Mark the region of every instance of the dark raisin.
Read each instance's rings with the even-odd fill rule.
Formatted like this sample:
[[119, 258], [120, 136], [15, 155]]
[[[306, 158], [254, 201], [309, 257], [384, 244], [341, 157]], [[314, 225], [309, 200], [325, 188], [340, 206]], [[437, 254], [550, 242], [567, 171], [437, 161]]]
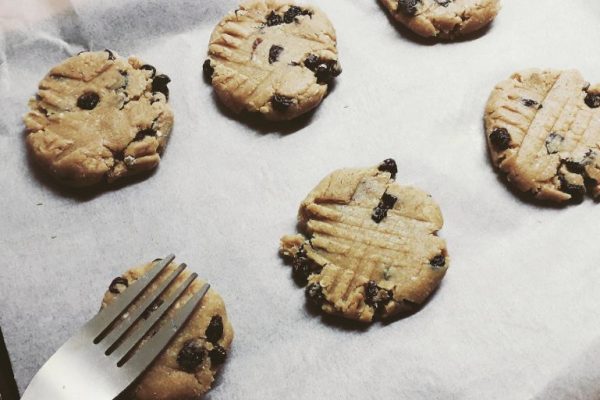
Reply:
[[600, 107], [600, 94], [596, 94], [588, 93], [587, 94], [584, 100], [587, 106], [591, 108], [596, 108]]
[[548, 136], [545, 141], [545, 146], [547, 150], [548, 154], [554, 154], [558, 152], [563, 141], [564, 141], [564, 137], [554, 132], [553, 132], [548, 135]]
[[151, 313], [157, 310], [164, 302], [162, 299], [158, 298], [146, 309], [142, 315], [142, 318], [147, 319], [150, 317]]
[[108, 60], [114, 60], [116, 59], [113, 52], [111, 50], [107, 49], [103, 50], [108, 53]]
[[266, 18], [266, 25], [269, 26], [273, 26], [278, 25], [283, 23], [283, 17], [277, 14], [273, 11], [271, 11], [271, 12]]
[[78, 51], [77, 56], [78, 56], [85, 53], [89, 52], [89, 50], [83, 50], [79, 52]]
[[211, 59], [206, 59], [203, 64], [203, 71], [204, 77], [208, 82], [212, 82], [212, 77], [214, 73], [214, 68], [211, 63]]
[[152, 91], [155, 92], [159, 92], [164, 94], [167, 99], [169, 98], [169, 90], [167, 86], [170, 81], [171, 81], [169, 77], [167, 75], [161, 74], [156, 76], [155, 76], [152, 82]]
[[209, 357], [213, 366], [221, 365], [226, 360], [227, 354], [226, 350], [221, 346], [219, 345], [215, 345], [211, 351], [209, 353]]
[[311, 283], [306, 287], [305, 292], [308, 302], [312, 305], [316, 307], [321, 307], [325, 301], [325, 297], [323, 293], [323, 289], [320, 284], [316, 283]]
[[283, 51], [284, 49], [283, 47], [276, 45], [272, 45], [269, 51], [269, 64], [271, 64], [278, 61], [279, 57]]
[[146, 136], [156, 136], [156, 132], [154, 129], [150, 128], [145, 128], [147, 129], [140, 130], [136, 135], [134, 139], [134, 141], [139, 141], [143, 140]]
[[296, 17], [300, 15], [311, 15], [309, 11], [296, 6], [292, 6], [284, 13], [283, 20], [286, 23], [290, 23], [294, 22]]
[[319, 58], [314, 54], [309, 54], [306, 59], [305, 58], [304, 64], [307, 68], [314, 72], [319, 64]]
[[206, 327], [205, 335], [210, 342], [215, 343], [222, 337], [224, 328], [222, 318], [219, 314], [212, 317], [210, 322], [207, 328]]
[[329, 63], [322, 63], [317, 66], [317, 67], [315, 71], [315, 75], [317, 79], [317, 83], [322, 84], [326, 84], [330, 82], [333, 76], [333, 65]]
[[116, 294], [120, 294], [121, 293], [117, 285], [123, 285], [128, 288], [128, 280], [122, 277], [118, 277], [113, 280], [109, 286], [109, 292]]
[[384, 219], [387, 215], [388, 210], [392, 209], [397, 201], [397, 197], [384, 193], [379, 203], [373, 210], [371, 217], [374, 222], [379, 223]]
[[394, 196], [387, 193], [384, 193], [381, 199], [380, 204], [382, 205], [382, 209], [384, 207], [388, 209], [392, 209], [397, 201], [397, 197]]
[[90, 110], [94, 109], [97, 105], [100, 99], [98, 94], [94, 92], [86, 92], [79, 97], [77, 101], [77, 106], [82, 109], [89, 110]]
[[151, 78], [155, 78], [154, 77], [156, 74], [156, 69], [154, 66], [147, 64], [145, 64], [141, 66], [140, 69], [147, 70], [151, 71]]
[[438, 4], [444, 7], [446, 7], [454, 0], [435, 0], [437, 4]]
[[434, 257], [430, 260], [430, 265], [435, 268], [439, 268], [444, 267], [446, 262], [445, 257], [443, 254], [441, 254]]
[[503, 151], [509, 148], [511, 141], [511, 137], [506, 128], [495, 128], [490, 135], [490, 140], [492, 145], [496, 151]]
[[395, 179], [398, 169], [397, 170], [397, 165], [394, 159], [389, 158], [389, 159], [384, 160], [378, 167], [378, 171], [389, 172], [391, 175], [391, 179]]
[[202, 363], [204, 356], [204, 350], [201, 345], [192, 339], [185, 342], [177, 357], [177, 362], [182, 369], [187, 372], [195, 372], [198, 366]]
[[277, 94], [274, 94], [271, 99], [273, 108], [277, 111], [281, 112], [285, 112], [293, 103], [293, 98], [290, 97]]
[[585, 171], [585, 165], [582, 163], [572, 160], [567, 160], [564, 162], [568, 171], [574, 173], [579, 174], [583, 174]]
[[384, 310], [386, 304], [387, 304], [392, 300], [393, 296], [391, 291], [381, 288], [377, 286], [376, 282], [371, 280], [365, 284], [365, 303], [373, 307], [376, 313], [378, 314]]
[[586, 191], [584, 186], [573, 184], [568, 182], [563, 175], [559, 176], [560, 186], [560, 190], [565, 193], [571, 195], [571, 202], [578, 203], [583, 201], [583, 197]]
[[523, 98], [522, 101], [523, 105], [524, 105], [527, 107], [535, 107], [538, 109], [540, 109], [544, 107], [536, 101], [535, 100]]
[[398, 10], [410, 16], [414, 16], [417, 12], [417, 4], [421, 4], [421, 0], [398, 0]]
[[305, 285], [309, 276], [313, 273], [317, 272], [318, 269], [320, 269], [308, 256], [306, 251], [303, 245], [298, 251], [295, 255], [292, 265], [292, 274], [295, 280], [301, 285]]

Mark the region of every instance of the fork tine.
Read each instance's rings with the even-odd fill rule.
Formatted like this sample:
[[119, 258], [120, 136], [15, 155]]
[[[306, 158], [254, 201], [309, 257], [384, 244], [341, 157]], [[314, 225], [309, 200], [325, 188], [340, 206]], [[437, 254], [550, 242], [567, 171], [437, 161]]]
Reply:
[[186, 267], [186, 263], [181, 263], [168, 277], [162, 284], [142, 302], [137, 309], [127, 314], [127, 318], [100, 340], [100, 344], [107, 355], [113, 351], [117, 343], [132, 326], [146, 311], [164, 292]]
[[156, 357], [161, 353], [198, 305], [209, 289], [210, 285], [206, 282], [198, 292], [194, 294], [172, 319], [162, 326], [160, 330], [141, 347], [129, 360], [124, 363], [122, 368], [126, 369], [128, 374], [133, 375], [138, 375], [145, 370]]
[[130, 336], [125, 339], [114, 351], [110, 356], [115, 361], [119, 362], [130, 353], [133, 348], [150, 330], [191, 284], [196, 277], [196, 274], [191, 274], [159, 307], [155, 310], [145, 322], [137, 326]]
[[120, 315], [122, 315], [131, 304], [154, 279], [172, 262], [175, 257], [172, 253], [154, 265], [150, 271], [137, 280], [122, 293], [118, 296], [116, 300], [84, 325], [83, 330], [94, 337], [96, 339], [101, 336]]

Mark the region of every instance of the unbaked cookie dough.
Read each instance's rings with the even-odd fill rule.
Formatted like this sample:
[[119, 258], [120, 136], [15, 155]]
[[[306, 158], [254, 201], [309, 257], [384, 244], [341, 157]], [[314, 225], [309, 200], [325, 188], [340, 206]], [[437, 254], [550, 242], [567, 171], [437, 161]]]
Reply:
[[124, 60], [109, 50], [94, 52], [83, 52], [66, 60], [53, 68], [40, 83], [36, 97], [29, 101], [30, 112], [24, 117], [27, 133], [27, 143], [33, 157], [42, 167], [64, 184], [79, 187], [93, 185], [104, 181], [111, 182], [123, 177], [150, 170], [157, 166], [173, 125], [173, 114], [168, 103], [169, 91], [167, 85], [171, 80], [167, 75], [157, 73], [155, 68], [134, 57]]
[[[153, 363], [136, 384], [123, 396], [127, 400], [198, 400], [209, 390], [219, 369], [226, 359], [233, 339], [233, 329], [228, 319], [224, 303], [219, 294], [210, 288], [197, 308], [166, 349]], [[122, 291], [142, 276], [152, 267], [153, 262], [133, 269], [114, 279], [103, 299], [102, 309], [114, 301]], [[191, 274], [185, 269], [155, 304], [145, 312], [149, 314], [159, 307], [163, 298], [167, 298]], [[181, 307], [205, 284], [197, 278], [171, 308], [175, 309]], [[157, 278], [148, 290], [154, 291], [178, 265], [171, 263]], [[135, 307], [144, 297], [140, 299], [132, 306]], [[166, 317], [170, 317], [172, 313], [168, 311]]]
[[397, 167], [393, 159], [387, 159], [378, 166], [370, 168], [337, 170], [323, 179], [301, 204], [299, 212], [299, 226], [302, 234], [285, 236], [281, 238], [280, 253], [292, 261], [293, 275], [297, 282], [307, 284], [306, 295], [309, 303], [328, 313], [366, 322], [414, 310], [427, 299], [443, 278], [449, 265], [449, 259], [445, 241], [436, 235], [444, 223], [438, 206], [429, 195], [418, 189], [408, 186], [402, 186], [395, 182]]
[[418, 35], [425, 37], [435, 37], [443, 39], [452, 39], [472, 33], [489, 24], [496, 16], [500, 9], [500, 0], [380, 0], [395, 20], [399, 22]]
[[247, 112], [258, 112], [270, 120], [289, 120], [297, 117], [316, 107], [328, 92], [328, 86], [341, 71], [337, 52], [335, 30], [326, 16], [316, 7], [307, 5], [297, 6], [287, 1], [273, 0], [250, 0], [240, 5], [238, 9], [227, 14], [216, 27], [211, 35], [207, 59], [203, 67], [206, 78], [210, 80], [220, 101], [236, 113]]
[[523, 192], [530, 192], [538, 199], [557, 203], [581, 201], [587, 191], [595, 198], [600, 198], [600, 100], [600, 85], [591, 86], [577, 70], [549, 70], [531, 69], [513, 74], [510, 78], [498, 84], [491, 93], [485, 111], [485, 123], [488, 145], [493, 162], [506, 176], [509, 182]]

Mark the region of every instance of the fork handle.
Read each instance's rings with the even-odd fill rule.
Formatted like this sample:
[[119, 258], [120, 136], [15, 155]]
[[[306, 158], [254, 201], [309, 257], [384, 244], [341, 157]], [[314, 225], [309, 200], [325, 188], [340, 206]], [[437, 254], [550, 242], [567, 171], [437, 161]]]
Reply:
[[8, 353], [2, 333], [1, 326], [0, 329], [0, 400], [19, 400], [19, 394], [16, 382], [14, 376]]

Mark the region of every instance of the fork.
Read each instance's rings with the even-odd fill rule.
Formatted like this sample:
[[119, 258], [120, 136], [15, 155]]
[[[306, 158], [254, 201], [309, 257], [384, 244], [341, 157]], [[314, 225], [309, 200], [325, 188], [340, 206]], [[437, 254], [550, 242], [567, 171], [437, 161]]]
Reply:
[[[138, 345], [159, 320], [191, 284], [198, 275], [193, 272], [149, 317], [146, 312], [187, 266], [182, 263], [159, 285], [158, 289], [145, 298], [137, 309], [126, 312], [133, 302], [138, 299], [154, 280], [176, 258], [172, 254], [163, 259], [155, 260], [151, 269], [122, 292], [117, 299], [89, 321], [56, 352], [35, 375], [22, 397], [21, 400], [111, 400], [118, 396], [140, 376], [169, 343], [203, 298], [210, 286], [206, 283], [181, 307], [175, 311], [173, 317], [164, 323], [147, 341]], [[120, 318], [121, 324], [115, 324]]]

